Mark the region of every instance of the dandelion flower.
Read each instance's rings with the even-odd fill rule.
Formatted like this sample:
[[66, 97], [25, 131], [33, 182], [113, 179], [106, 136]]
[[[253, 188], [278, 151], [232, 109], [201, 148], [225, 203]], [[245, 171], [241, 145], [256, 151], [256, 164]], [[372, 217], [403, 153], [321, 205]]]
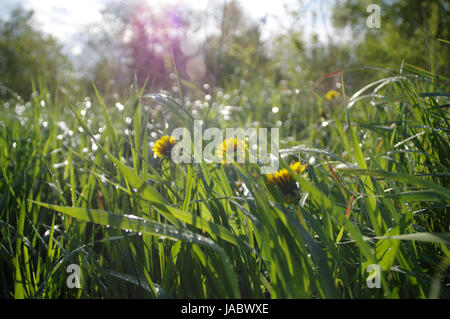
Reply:
[[330, 101], [334, 100], [340, 96], [340, 93], [335, 90], [331, 90], [327, 92], [325, 97], [326, 97], [327, 100]]
[[175, 138], [172, 136], [162, 136], [161, 138], [157, 140], [152, 149], [153, 149], [154, 156], [155, 155], [161, 158], [166, 158], [170, 157], [172, 149], [174, 146], [176, 142], [175, 143]]
[[[217, 148], [216, 153], [218, 157], [222, 159], [222, 164], [226, 163], [227, 156], [229, 158], [234, 158], [234, 155], [237, 151], [241, 154], [245, 154], [245, 151], [249, 149], [248, 148], [247, 144], [243, 141], [239, 140], [235, 137], [232, 137], [227, 139]], [[229, 154], [228, 156], [226, 155]]]
[[[266, 174], [266, 178], [269, 184], [275, 185], [279, 186], [284, 194], [292, 193], [297, 190], [297, 186], [295, 180], [292, 176], [288, 169], [284, 168], [272, 174]], [[291, 170], [298, 174], [300, 174], [304, 172], [308, 165], [309, 164], [303, 164], [303, 165], [299, 162], [295, 162], [290, 165]]]
[[290, 168], [297, 173], [300, 174], [305, 171], [306, 167], [307, 169], [308, 164], [303, 164], [303, 165], [299, 162], [295, 162], [290, 165]]

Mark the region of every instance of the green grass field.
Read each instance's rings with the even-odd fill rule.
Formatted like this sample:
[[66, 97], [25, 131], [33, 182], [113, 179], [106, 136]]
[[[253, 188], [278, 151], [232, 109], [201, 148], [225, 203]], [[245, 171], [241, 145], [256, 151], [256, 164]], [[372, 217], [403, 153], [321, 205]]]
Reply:
[[[127, 97], [73, 96], [66, 88], [49, 93], [43, 81], [37, 83], [30, 102], [16, 96], [0, 102], [0, 234], [0, 285], [2, 298], [429, 298], [449, 298], [450, 190], [449, 104], [448, 79], [419, 69], [404, 67], [402, 71], [385, 69], [385, 76], [355, 92], [347, 92], [344, 71], [339, 95], [331, 100], [305, 86], [283, 88], [270, 86], [261, 81], [231, 83], [226, 90], [191, 88], [180, 82], [179, 93], [160, 94], [133, 85]], [[154, 156], [150, 144], [177, 127], [192, 129], [192, 119], [203, 119], [206, 127], [280, 127], [280, 170], [295, 161], [309, 164], [301, 175], [287, 169], [295, 181], [288, 194], [261, 175], [258, 164], [178, 164]], [[81, 288], [69, 289], [66, 283], [70, 263], [81, 267]], [[367, 267], [373, 263], [381, 267], [381, 288], [369, 288]]]

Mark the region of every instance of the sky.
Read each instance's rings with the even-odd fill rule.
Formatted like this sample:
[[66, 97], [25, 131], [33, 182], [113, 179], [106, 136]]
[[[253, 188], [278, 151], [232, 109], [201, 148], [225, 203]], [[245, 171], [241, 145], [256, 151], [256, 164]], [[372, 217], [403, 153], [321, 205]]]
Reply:
[[[62, 42], [71, 53], [75, 55], [80, 52], [80, 45], [76, 39], [85, 26], [101, 21], [101, 11], [109, 0], [0, 0], [0, 18], [6, 18], [10, 11], [18, 5], [35, 11], [35, 19], [42, 30], [54, 36]], [[240, 0], [241, 4], [249, 16], [255, 19], [267, 18], [266, 23], [262, 31], [262, 37], [267, 39], [276, 32], [288, 27], [292, 20], [284, 8], [298, 8], [299, 0]], [[301, 19], [305, 34], [310, 34], [313, 30], [319, 35], [319, 39], [325, 41], [328, 34], [332, 28], [329, 19], [331, 11], [332, 0], [303, 0], [304, 12]], [[158, 5], [163, 4], [183, 3], [199, 10], [211, 10], [211, 0], [146, 0], [151, 4]], [[315, 11], [318, 18], [314, 18], [313, 11]]]

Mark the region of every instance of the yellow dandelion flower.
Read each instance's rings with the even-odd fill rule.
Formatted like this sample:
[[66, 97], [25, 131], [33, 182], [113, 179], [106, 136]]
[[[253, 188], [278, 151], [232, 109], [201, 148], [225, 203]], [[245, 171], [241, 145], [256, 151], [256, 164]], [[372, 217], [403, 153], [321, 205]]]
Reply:
[[284, 168], [276, 172], [274, 177], [277, 183], [277, 184], [282, 185], [280, 184], [285, 184], [289, 183], [292, 179], [292, 175], [290, 173], [287, 169]]
[[308, 164], [303, 164], [303, 165], [299, 162], [295, 162], [290, 165], [290, 168], [294, 171], [299, 174], [305, 171], [306, 167], [307, 169]]
[[157, 156], [161, 158], [167, 158], [171, 156], [171, 152], [176, 142], [174, 137], [172, 136], [162, 136], [161, 138], [156, 141], [152, 149], [153, 149], [153, 153]]
[[274, 185], [275, 183], [275, 175], [273, 174], [267, 174], [264, 176], [266, 176], [268, 183]]
[[[280, 187], [283, 193], [286, 194], [292, 193], [297, 190], [297, 186], [294, 179], [288, 169], [284, 168], [272, 174], [265, 174], [268, 183]], [[295, 162], [290, 165], [291, 170], [299, 174], [305, 171], [308, 165], [309, 164], [303, 164], [303, 165], [299, 162]]]
[[329, 101], [331, 101], [339, 97], [340, 95], [340, 93], [335, 90], [331, 90], [327, 92], [325, 98]]
[[285, 194], [293, 193], [297, 188], [295, 181], [290, 173], [287, 169], [283, 168], [274, 174], [274, 177], [275, 183], [282, 191]]
[[216, 153], [218, 157], [222, 159], [222, 163], [224, 164], [226, 162], [227, 154], [229, 154], [228, 158], [234, 158], [234, 153], [239, 152], [245, 155], [245, 151], [249, 149], [248, 148], [247, 144], [243, 141], [239, 140], [235, 137], [231, 137], [222, 142], [222, 144], [217, 148]]

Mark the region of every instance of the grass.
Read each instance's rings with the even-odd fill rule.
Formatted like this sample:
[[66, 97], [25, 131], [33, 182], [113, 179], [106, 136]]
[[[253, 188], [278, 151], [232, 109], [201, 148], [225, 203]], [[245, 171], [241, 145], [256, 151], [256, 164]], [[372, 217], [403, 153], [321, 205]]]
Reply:
[[[340, 97], [332, 101], [306, 87], [265, 86], [262, 81], [231, 83], [228, 89], [198, 89], [176, 97], [158, 93], [148, 94], [134, 86], [127, 97], [117, 100], [97, 94], [89, 98], [49, 91], [41, 80], [29, 102], [16, 97], [1, 102], [0, 141], [1, 162], [0, 191], [0, 279], [3, 298], [416, 298], [449, 297], [449, 165], [448, 79], [407, 66], [402, 74], [386, 69], [387, 76], [348, 97], [343, 77]], [[280, 127], [281, 167], [287, 167], [300, 188], [287, 196], [277, 186], [269, 185], [256, 164], [176, 164], [153, 156], [150, 143], [179, 126], [192, 129], [192, 119], [203, 119], [207, 127]], [[68, 264], [78, 264], [81, 268], [81, 289], [69, 289], [66, 284]], [[369, 264], [379, 264], [381, 271], [381, 289], [368, 289], [366, 282]], [[298, 160], [309, 163], [306, 173], [294, 174], [288, 164]], [[188, 89], [178, 82], [179, 91]], [[124, 109], [113, 107], [117, 103], [124, 105]]]

